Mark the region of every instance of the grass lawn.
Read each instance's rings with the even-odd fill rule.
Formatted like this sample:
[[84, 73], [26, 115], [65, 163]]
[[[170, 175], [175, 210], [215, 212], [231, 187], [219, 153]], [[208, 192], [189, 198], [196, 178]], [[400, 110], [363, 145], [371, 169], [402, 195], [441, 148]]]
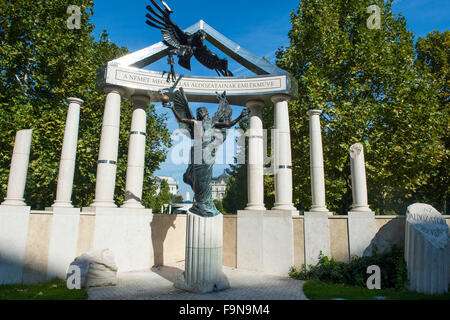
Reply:
[[374, 290], [353, 286], [347, 286], [339, 284], [329, 284], [322, 282], [310, 280], [304, 284], [303, 289], [304, 292], [307, 297], [312, 300], [330, 300], [338, 298], [349, 300], [377, 300], [376, 296], [380, 296], [384, 297], [384, 300], [450, 300], [450, 292], [443, 295], [427, 295], [409, 291], [405, 289], [399, 290], [388, 289]]
[[62, 280], [56, 279], [48, 282], [31, 285], [0, 285], [0, 300], [87, 300], [87, 291], [83, 289], [79, 290], [69, 290], [66, 285], [66, 282]]

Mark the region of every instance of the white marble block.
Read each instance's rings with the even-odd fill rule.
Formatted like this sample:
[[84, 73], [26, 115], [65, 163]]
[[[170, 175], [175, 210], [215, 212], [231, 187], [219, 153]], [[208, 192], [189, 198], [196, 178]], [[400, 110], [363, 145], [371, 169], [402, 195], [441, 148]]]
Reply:
[[49, 246], [47, 268], [47, 279], [50, 280], [54, 278], [65, 279], [68, 267], [76, 256], [80, 215], [80, 209], [76, 208], [65, 208], [53, 207], [52, 227], [51, 232]]
[[292, 216], [295, 211], [283, 210], [270, 210], [262, 211], [248, 210], [238, 211], [237, 232], [237, 268], [255, 271], [263, 272], [267, 274], [281, 275], [286, 276], [289, 272], [290, 267], [294, 266], [293, 229]]
[[17, 284], [22, 282], [23, 267], [25, 255], [30, 211], [30, 207], [26, 206], [11, 206], [1, 205], [0, 208], [0, 285], [5, 284]]
[[348, 214], [348, 224], [349, 246], [350, 260], [353, 255], [361, 257], [371, 255], [373, 246], [371, 244], [376, 235], [377, 231], [375, 219], [375, 214], [372, 212], [357, 212], [349, 211]]
[[449, 261], [449, 248], [450, 244], [449, 235], [449, 229], [445, 220], [439, 212], [431, 206], [426, 204], [417, 203], [407, 207], [405, 231], [405, 258], [407, 266], [407, 274], [409, 282], [410, 290], [428, 294], [442, 294], [448, 292], [450, 262]]
[[153, 255], [151, 232], [152, 211], [148, 209], [118, 208], [89, 207], [83, 209], [82, 214], [91, 214], [95, 215], [95, 224], [93, 246], [93, 250], [100, 250], [108, 247], [114, 254], [119, 272], [124, 272], [148, 269], [151, 269], [151, 258]]
[[306, 266], [312, 265], [316, 265], [319, 261], [320, 251], [325, 256], [330, 257], [330, 246], [329, 223], [329, 216], [328, 212], [304, 212], [304, 232], [305, 254], [305, 262]]
[[101, 286], [109, 286], [117, 284], [117, 266], [115, 262], [114, 256], [112, 251], [108, 249], [102, 249], [88, 252], [83, 254], [75, 259], [70, 265], [74, 265], [80, 267], [81, 284], [80, 282], [82, 288]]
[[187, 216], [186, 241], [186, 248], [185, 271], [181, 277], [175, 282], [175, 287], [183, 290], [200, 293], [204, 293], [227, 289], [229, 287], [229, 283], [222, 270], [222, 255], [223, 233], [223, 216], [219, 215], [215, 217], [202, 217], [188, 212]]

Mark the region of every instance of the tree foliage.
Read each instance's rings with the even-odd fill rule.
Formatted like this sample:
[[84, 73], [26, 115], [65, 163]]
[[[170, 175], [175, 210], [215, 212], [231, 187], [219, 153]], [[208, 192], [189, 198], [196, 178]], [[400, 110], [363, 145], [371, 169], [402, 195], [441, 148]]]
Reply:
[[[404, 213], [407, 205], [417, 201], [436, 198], [426, 196], [426, 191], [433, 182], [433, 177], [448, 151], [442, 139], [448, 115], [439, 104], [439, 89], [429, 72], [415, 64], [414, 38], [412, 33], [408, 31], [405, 18], [391, 12], [392, 1], [344, 0], [305, 0], [300, 2], [298, 9], [291, 14], [292, 28], [289, 33], [290, 46], [277, 52], [278, 66], [288, 71], [297, 79], [299, 88], [299, 99], [290, 102], [290, 110], [295, 204], [300, 209], [309, 209], [311, 202], [309, 156], [309, 120], [306, 112], [311, 109], [323, 109], [322, 125], [325, 167], [327, 204], [330, 210], [342, 214], [347, 212], [352, 202], [349, 157], [349, 146], [358, 142], [364, 145], [365, 151], [369, 204], [378, 213]], [[374, 4], [381, 8], [381, 29], [369, 29], [366, 22], [370, 15], [366, 12], [367, 7]]]
[[172, 203], [171, 200], [170, 188], [168, 183], [166, 180], [162, 179], [160, 185], [160, 189], [159, 193], [156, 197], [152, 208], [154, 213], [156, 213], [161, 212], [161, 208], [165, 205], [168, 205]]
[[[90, 21], [93, 11], [94, 4], [92, 0], [39, 0], [35, 1], [15, 0], [2, 0], [0, 16], [0, 128], [0, 199], [5, 196], [15, 132], [22, 129], [33, 129], [32, 148], [25, 196], [27, 204], [36, 209], [41, 209], [52, 204], [55, 198], [58, 170], [67, 110], [66, 97], [78, 97], [85, 101], [81, 108], [77, 161], [72, 199], [75, 206], [88, 206], [94, 198], [95, 180], [99, 143], [104, 107], [105, 95], [94, 90], [97, 70], [107, 62], [127, 53], [127, 49], [116, 45], [109, 40], [105, 30], [98, 42], [94, 40], [93, 34], [94, 26]], [[148, 130], [146, 156], [146, 177], [143, 200], [153, 196], [155, 188], [152, 182], [152, 174], [165, 158], [170, 140], [164, 117], [156, 114], [154, 106], [148, 106]], [[124, 197], [125, 177], [132, 106], [130, 101], [124, 100], [122, 104], [119, 153], [118, 158], [116, 193], [116, 201], [120, 204]], [[66, 12], [68, 5], [78, 5], [81, 9], [81, 29], [68, 29], [66, 22], [69, 16]]]
[[432, 85], [438, 88], [438, 97], [439, 109], [442, 113], [442, 117], [438, 119], [440, 121], [439, 125], [442, 126], [442, 135], [440, 138], [445, 149], [445, 153], [441, 162], [436, 163], [432, 171], [429, 183], [418, 191], [427, 202], [436, 204], [436, 208], [442, 208], [442, 213], [446, 215], [449, 211], [449, 206], [447, 200], [450, 194], [450, 178], [449, 174], [450, 162], [450, 135], [449, 137], [450, 129], [449, 125], [450, 113], [450, 70], [449, 66], [450, 62], [450, 30], [442, 33], [435, 31], [428, 34], [426, 38], [419, 38], [416, 44], [417, 59], [416, 63], [419, 69], [431, 73], [432, 79]]

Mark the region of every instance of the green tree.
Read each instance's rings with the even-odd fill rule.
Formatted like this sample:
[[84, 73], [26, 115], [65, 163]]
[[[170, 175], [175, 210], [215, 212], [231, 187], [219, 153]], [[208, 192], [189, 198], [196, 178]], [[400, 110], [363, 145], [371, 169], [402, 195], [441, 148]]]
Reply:
[[445, 214], [449, 213], [449, 206], [448, 201], [450, 193], [450, 177], [449, 172], [450, 162], [449, 158], [450, 148], [450, 129], [449, 125], [450, 113], [450, 70], [449, 66], [450, 62], [450, 30], [442, 33], [435, 31], [428, 34], [426, 38], [419, 38], [416, 44], [416, 50], [417, 56], [416, 63], [419, 68], [432, 74], [432, 85], [438, 88], [439, 92], [438, 96], [439, 104], [439, 109], [442, 113], [443, 117], [439, 119], [442, 130], [442, 135], [440, 138], [445, 149], [445, 153], [440, 162], [436, 163], [431, 175], [428, 183], [416, 192], [429, 203], [433, 203], [438, 210]]
[[163, 205], [167, 205], [171, 204], [171, 198], [170, 189], [167, 181], [163, 179], [160, 183], [160, 188], [159, 193], [156, 197], [156, 201], [154, 202], [153, 211], [154, 213], [158, 213], [160, 212]]
[[[105, 97], [102, 93], [95, 91], [96, 74], [98, 69], [107, 62], [127, 53], [127, 49], [116, 45], [109, 40], [105, 31], [97, 42], [93, 36], [94, 25], [90, 21], [94, 5], [92, 0], [38, 0], [34, 1], [16, 0], [2, 0], [0, 16], [0, 129], [0, 199], [5, 196], [15, 132], [22, 129], [33, 129], [33, 141], [25, 196], [27, 203], [36, 209], [41, 209], [52, 204], [55, 198], [58, 170], [67, 110], [66, 97], [79, 97], [85, 101], [81, 108], [77, 161], [72, 199], [75, 206], [88, 206], [94, 198], [96, 168]], [[152, 183], [152, 174], [165, 159], [170, 140], [164, 117], [156, 114], [154, 106], [148, 106], [148, 132], [146, 156], [146, 177], [143, 199], [148, 202], [148, 198], [153, 196], [155, 188]], [[128, 142], [132, 108], [131, 101], [124, 100], [122, 107], [116, 190], [116, 200], [119, 204], [123, 202]], [[68, 29], [66, 22], [69, 16], [66, 12], [68, 5], [78, 5], [81, 9], [81, 29]]]
[[[437, 100], [437, 88], [430, 83], [430, 75], [426, 72], [419, 71], [414, 62], [415, 58], [413, 34], [408, 31], [404, 17], [392, 14], [391, 7], [392, 1], [352, 0], [305, 0], [300, 2], [298, 9], [291, 14], [292, 28], [289, 33], [290, 46], [277, 51], [277, 65], [288, 71], [297, 79], [299, 88], [299, 99], [290, 103], [294, 191], [295, 204], [300, 209], [309, 209], [311, 203], [309, 157], [309, 124], [306, 112], [311, 109], [320, 109], [324, 111], [322, 120], [327, 202], [329, 209], [340, 214], [346, 214], [352, 202], [349, 159], [349, 147], [354, 143], [361, 142], [365, 149], [369, 202], [372, 208], [378, 213], [404, 213], [407, 205], [423, 199], [417, 192], [429, 185], [435, 166], [442, 161], [445, 151], [441, 138], [443, 129], [439, 121], [445, 117]], [[369, 29], [366, 23], [369, 17], [366, 8], [374, 3], [381, 8], [381, 29]]]
[[225, 210], [224, 209], [223, 204], [221, 200], [216, 199], [213, 201], [215, 206], [217, 209], [217, 210], [223, 214], [227, 214]]
[[183, 197], [181, 195], [177, 194], [178, 195], [171, 194], [171, 203], [183, 203], [184, 201]]

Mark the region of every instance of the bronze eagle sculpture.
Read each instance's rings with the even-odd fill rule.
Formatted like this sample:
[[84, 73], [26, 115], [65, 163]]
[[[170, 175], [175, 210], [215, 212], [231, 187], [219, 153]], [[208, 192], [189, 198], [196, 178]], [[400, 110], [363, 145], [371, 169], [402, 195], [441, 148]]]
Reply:
[[191, 59], [193, 55], [202, 65], [217, 72], [218, 76], [233, 76], [232, 72], [228, 70], [228, 60], [225, 58], [221, 59], [214, 53], [208, 49], [204, 42], [207, 36], [204, 30], [200, 30], [192, 34], [183, 31], [171, 20], [170, 16], [173, 12], [166, 2], [161, 0], [163, 8], [154, 0], [150, 0], [154, 7], [150, 5], [145, 8], [150, 12], [146, 14], [147, 19], [146, 23], [150, 26], [161, 30], [163, 41], [169, 48], [168, 62], [171, 67], [170, 72], [164, 72], [164, 74], [168, 73], [167, 82], [176, 81], [174, 66], [174, 61], [173, 54], [179, 58], [178, 64], [184, 68], [191, 70]]

